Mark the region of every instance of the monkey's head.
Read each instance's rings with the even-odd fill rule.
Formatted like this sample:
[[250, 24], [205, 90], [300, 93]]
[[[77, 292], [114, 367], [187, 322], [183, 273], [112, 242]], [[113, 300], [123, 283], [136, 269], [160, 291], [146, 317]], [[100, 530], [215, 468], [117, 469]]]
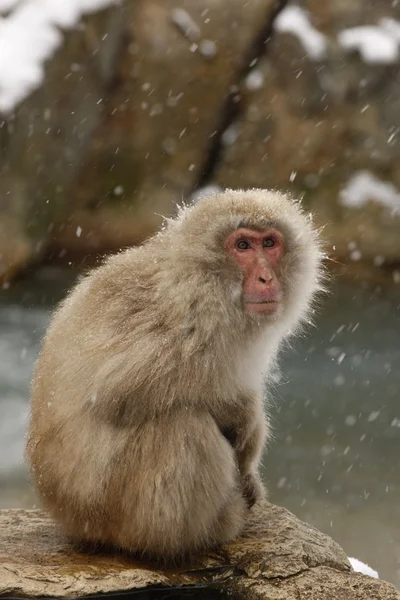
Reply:
[[169, 232], [181, 239], [178, 244], [181, 260], [183, 247], [186, 265], [190, 264], [193, 269], [202, 271], [205, 277], [214, 277], [224, 288], [227, 301], [234, 305], [248, 318], [278, 322], [289, 328], [307, 315], [311, 297], [320, 286], [322, 255], [317, 233], [312, 225], [310, 217], [305, 215], [298, 203], [278, 192], [254, 189], [247, 191], [229, 190], [199, 199], [195, 205], [182, 209], [176, 221], [170, 223]]

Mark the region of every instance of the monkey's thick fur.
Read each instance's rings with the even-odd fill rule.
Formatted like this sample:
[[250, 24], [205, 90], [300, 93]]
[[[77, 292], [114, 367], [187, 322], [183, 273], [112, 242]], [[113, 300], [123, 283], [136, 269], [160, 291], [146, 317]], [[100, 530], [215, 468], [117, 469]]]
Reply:
[[[33, 477], [44, 504], [74, 540], [106, 544], [170, 562], [198, 551], [233, 539], [241, 532], [249, 507], [263, 495], [257, 470], [268, 427], [262, 406], [263, 380], [271, 368], [282, 340], [293, 332], [308, 315], [311, 300], [318, 287], [321, 256], [316, 232], [297, 204], [275, 191], [229, 191], [200, 199], [196, 205], [181, 210], [177, 218], [144, 245], [115, 255], [81, 281], [56, 310], [44, 342], [33, 379], [30, 423], [27, 450]], [[285, 254], [279, 276], [284, 294], [277, 313], [270, 315], [245, 313], [242, 298], [242, 274], [223, 247], [225, 238], [240, 226], [263, 230], [271, 226], [278, 228], [285, 237]]]

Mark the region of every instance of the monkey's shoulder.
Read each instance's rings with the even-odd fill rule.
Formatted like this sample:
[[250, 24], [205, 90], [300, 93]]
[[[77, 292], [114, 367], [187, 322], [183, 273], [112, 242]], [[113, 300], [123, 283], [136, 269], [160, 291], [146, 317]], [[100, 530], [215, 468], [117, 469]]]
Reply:
[[131, 306], [137, 301], [139, 302], [154, 287], [155, 277], [157, 270], [157, 257], [153, 263], [151, 257], [146, 257], [142, 247], [126, 249], [118, 254], [109, 256], [102, 264], [81, 277], [77, 283], [58, 308], [62, 311], [72, 311], [100, 309], [99, 317], [105, 308], [112, 308], [116, 304], [128, 299]]

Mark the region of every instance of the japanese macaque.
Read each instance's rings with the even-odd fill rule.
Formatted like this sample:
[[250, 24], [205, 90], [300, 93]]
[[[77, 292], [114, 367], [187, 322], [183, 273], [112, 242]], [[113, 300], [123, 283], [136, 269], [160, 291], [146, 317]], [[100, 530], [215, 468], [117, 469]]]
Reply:
[[265, 496], [257, 469], [268, 433], [268, 423], [263, 407], [264, 385], [283, 340], [296, 331], [309, 316], [311, 302], [320, 285], [321, 256], [318, 235], [298, 204], [280, 193], [262, 190], [227, 191], [200, 199], [194, 206], [186, 207], [156, 235], [141, 246], [118, 253], [81, 280], [56, 311], [46, 336], [33, 379], [30, 426], [27, 451], [35, 484], [44, 503], [74, 541], [110, 546], [172, 563], [239, 536], [251, 506]]

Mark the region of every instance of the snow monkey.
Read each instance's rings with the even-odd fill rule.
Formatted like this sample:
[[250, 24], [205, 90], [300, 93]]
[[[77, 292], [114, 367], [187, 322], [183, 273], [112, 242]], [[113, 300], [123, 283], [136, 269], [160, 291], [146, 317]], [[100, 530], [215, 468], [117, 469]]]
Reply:
[[312, 299], [320, 284], [321, 253], [317, 233], [299, 205], [278, 192], [229, 190], [199, 199], [195, 205], [184, 207], [159, 233], [141, 245], [112, 256], [78, 283], [55, 313], [45, 339], [33, 379], [30, 423], [27, 450], [34, 480], [42, 500], [73, 541], [114, 547], [166, 562], [178, 562], [198, 552], [232, 540], [240, 534], [251, 506], [265, 495], [257, 470], [269, 425], [262, 406], [265, 378], [273, 366], [282, 341], [308, 319]]

